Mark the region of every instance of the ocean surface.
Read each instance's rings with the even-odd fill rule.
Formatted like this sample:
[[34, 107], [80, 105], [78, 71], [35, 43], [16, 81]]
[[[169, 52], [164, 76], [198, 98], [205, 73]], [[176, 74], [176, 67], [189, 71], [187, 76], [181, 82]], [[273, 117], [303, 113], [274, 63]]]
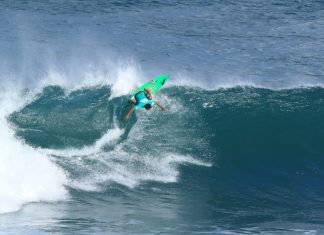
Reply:
[[[277, 0], [207, 1], [156, 1], [52, 0], [48, 1], [2, 0], [0, 6], [0, 235], [56, 235], [187, 234], [324, 234], [324, 1]], [[132, 90], [154, 77], [168, 73], [172, 79], [153, 97], [166, 107], [167, 112], [138, 110], [127, 123], [122, 118], [128, 110], [127, 97]]]

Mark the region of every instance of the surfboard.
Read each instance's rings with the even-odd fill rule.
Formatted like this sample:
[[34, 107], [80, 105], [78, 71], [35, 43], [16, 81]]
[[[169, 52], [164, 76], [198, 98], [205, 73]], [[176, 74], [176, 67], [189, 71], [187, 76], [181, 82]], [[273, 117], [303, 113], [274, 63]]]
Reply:
[[154, 78], [140, 87], [134, 91], [129, 95], [129, 99], [130, 99], [134, 98], [135, 94], [141, 91], [144, 91], [145, 88], [147, 88], [151, 89], [151, 93], [154, 94], [163, 87], [170, 77], [169, 75], [163, 75]]

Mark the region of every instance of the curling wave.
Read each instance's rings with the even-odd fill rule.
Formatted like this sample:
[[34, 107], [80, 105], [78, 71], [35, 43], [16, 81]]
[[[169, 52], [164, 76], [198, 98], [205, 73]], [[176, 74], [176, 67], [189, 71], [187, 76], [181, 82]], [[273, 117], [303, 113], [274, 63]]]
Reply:
[[322, 142], [324, 135], [324, 126], [322, 121], [324, 116], [323, 100], [324, 88], [305, 88], [282, 90], [277, 91], [250, 87], [237, 87], [208, 91], [198, 88], [176, 86], [164, 89], [157, 96], [170, 110], [164, 114], [155, 110], [148, 112], [143, 111], [132, 117], [128, 124], [122, 118], [127, 109], [125, 96], [111, 98], [112, 90], [111, 86], [99, 86], [83, 88], [69, 92], [58, 86], [48, 86], [30, 102], [20, 109], [10, 114], [8, 119], [14, 127], [16, 136], [41, 153], [47, 156], [64, 171], [68, 179], [67, 187], [88, 191], [99, 191], [106, 190], [109, 184], [115, 183], [132, 188], [143, 182], [177, 182], [180, 176], [179, 165], [188, 164], [209, 167], [214, 166], [211, 174], [201, 181], [207, 187], [213, 188], [221, 184], [224, 190], [218, 194], [227, 195], [240, 192], [248, 198], [259, 198], [279, 203], [278, 195], [270, 195], [269, 191], [275, 187], [277, 192], [285, 191], [284, 203], [290, 197], [294, 197], [296, 190], [306, 198], [313, 200], [321, 194], [320, 183], [323, 179], [324, 160], [322, 160], [324, 149]]

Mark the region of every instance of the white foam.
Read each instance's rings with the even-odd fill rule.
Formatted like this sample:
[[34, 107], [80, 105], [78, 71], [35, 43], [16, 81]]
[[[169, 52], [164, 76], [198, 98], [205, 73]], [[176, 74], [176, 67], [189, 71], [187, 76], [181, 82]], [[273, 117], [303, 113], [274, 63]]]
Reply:
[[6, 116], [23, 103], [18, 99], [19, 95], [14, 90], [9, 92], [7, 89], [7, 93], [2, 95], [0, 99], [0, 143], [1, 147], [0, 154], [0, 213], [6, 213], [19, 210], [23, 204], [30, 202], [45, 201], [53, 201], [65, 199], [68, 196], [64, 186], [67, 182], [65, 175], [54, 163], [50, 161], [46, 155], [40, 153], [35, 149], [25, 144], [15, 137], [6, 120]]
[[[148, 155], [144, 156], [140, 156], [136, 154], [131, 154], [124, 152], [119, 149], [118, 152], [111, 153], [107, 153], [107, 155], [96, 156], [97, 161], [100, 161], [101, 166], [105, 166], [105, 170], [100, 170], [96, 167], [95, 170], [87, 169], [88, 173], [80, 179], [74, 180], [69, 186], [87, 191], [101, 191], [100, 185], [106, 185], [113, 182], [123, 185], [130, 188], [133, 188], [146, 181], [154, 181], [164, 183], [172, 183], [177, 182], [180, 173], [178, 167], [179, 165], [190, 164], [208, 167], [212, 166], [210, 164], [196, 159], [188, 155], [182, 155], [170, 153], [159, 155], [161, 156], [152, 156]], [[82, 161], [78, 163], [78, 167], [82, 169]]]
[[109, 62], [105, 63], [107, 67], [98, 69], [90, 65], [85, 68], [80, 68], [81, 71], [77, 71], [80, 74], [78, 78], [71, 78], [68, 72], [63, 71], [53, 68], [49, 68], [43, 77], [38, 82], [35, 87], [39, 93], [43, 88], [47, 86], [54, 85], [60, 86], [66, 88], [69, 92], [83, 88], [88, 87], [93, 87], [97, 86], [108, 85], [112, 86], [112, 93], [109, 99], [129, 94], [134, 88], [140, 85], [148, 79], [142, 74], [140, 66], [138, 66], [134, 60], [128, 59], [130, 60], [120, 61], [116, 63]]
[[60, 156], [65, 157], [81, 156], [85, 156], [97, 154], [101, 152], [101, 148], [105, 146], [107, 144], [118, 139], [124, 132], [126, 130], [118, 128], [114, 128], [109, 130], [99, 139], [93, 145], [80, 148], [70, 148], [59, 150], [51, 149], [47, 149], [39, 150], [45, 154]]
[[135, 87], [136, 86], [138, 86], [143, 79], [143, 75], [141, 75], [138, 68], [134, 66], [131, 66], [127, 65], [129, 66], [119, 68], [117, 74], [117, 78], [112, 87], [112, 95], [111, 93], [110, 99], [124, 95], [126, 95], [130, 93]]
[[[79, 172], [83, 174], [77, 174], [69, 179], [69, 186], [78, 190], [91, 191], [97, 191], [106, 190], [108, 185], [113, 182], [123, 185], [130, 188], [133, 188], [146, 181], [153, 181], [165, 183], [172, 183], [178, 181], [179, 173], [178, 165], [191, 164], [200, 166], [211, 167], [210, 163], [202, 161], [188, 155], [182, 155], [169, 152], [162, 152], [159, 155], [141, 154], [136, 151], [137, 147], [137, 142], [143, 138], [143, 134], [147, 125], [140, 121], [133, 127], [126, 140], [114, 146], [113, 149], [107, 152], [102, 148], [106, 145], [119, 138], [124, 133], [124, 129], [115, 128], [110, 130], [91, 146], [81, 148], [57, 150], [45, 149], [43, 153], [54, 155], [57, 160], [67, 163]], [[164, 102], [167, 98], [163, 95]]]

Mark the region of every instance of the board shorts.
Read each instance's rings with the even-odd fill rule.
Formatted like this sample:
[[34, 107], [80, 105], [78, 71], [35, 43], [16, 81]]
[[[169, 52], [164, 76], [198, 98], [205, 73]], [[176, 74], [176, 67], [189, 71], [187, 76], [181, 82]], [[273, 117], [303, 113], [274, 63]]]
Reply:
[[134, 108], [135, 110], [139, 108], [145, 108], [143, 107], [147, 104], [150, 104], [152, 106], [156, 104], [156, 102], [154, 101], [152, 101], [148, 99], [143, 91], [139, 92], [135, 95], [136, 104], [135, 102]]

